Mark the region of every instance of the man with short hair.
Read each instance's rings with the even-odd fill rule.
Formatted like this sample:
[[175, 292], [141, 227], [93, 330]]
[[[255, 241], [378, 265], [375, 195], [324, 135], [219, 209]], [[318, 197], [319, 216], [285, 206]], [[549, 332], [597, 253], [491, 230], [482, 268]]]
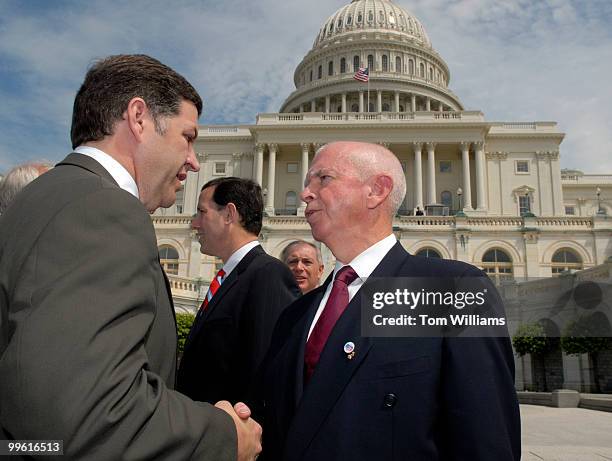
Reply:
[[302, 240], [297, 240], [290, 243], [282, 250], [280, 259], [287, 265], [293, 274], [302, 293], [304, 294], [316, 288], [319, 284], [324, 268], [320, 249], [315, 245], [310, 242]]
[[193, 87], [180, 75], [155, 59], [142, 55], [119, 55], [100, 60], [90, 68], [74, 102], [71, 136], [74, 152], [19, 194], [0, 221], [0, 436], [15, 440], [62, 440], [65, 459], [109, 460], [144, 459], [253, 460], [261, 449], [259, 425], [249, 418], [250, 411], [243, 403], [232, 408], [229, 402], [218, 402], [217, 407], [192, 401], [174, 390], [177, 340], [175, 318], [169, 284], [160, 265], [155, 235], [149, 212], [172, 205], [188, 171], [200, 170], [193, 147], [203, 102]]
[[31, 162], [14, 167], [7, 173], [5, 177], [0, 180], [0, 215], [5, 211], [14, 198], [23, 188], [42, 174], [52, 168], [52, 165], [44, 162]]
[[400, 162], [393, 153], [379, 145], [353, 142], [333, 142], [318, 150], [307, 174], [301, 198], [307, 204], [305, 215], [315, 239], [325, 244], [338, 259], [334, 271], [323, 285], [300, 298], [285, 310], [279, 319], [265, 363], [254, 403], [256, 417], [263, 416], [265, 460], [425, 460], [518, 461], [520, 457], [520, 419], [514, 383], [513, 355], [506, 329], [501, 337], [387, 337], [362, 335], [361, 302], [368, 302], [363, 286], [367, 280], [403, 280], [407, 277], [415, 278], [468, 280], [490, 294], [490, 307], [498, 304], [499, 296], [483, 271], [462, 262], [410, 256], [397, 240], [392, 229], [393, 218], [404, 198], [406, 185]]
[[261, 362], [268, 348], [273, 329], [282, 310], [298, 297], [299, 290], [288, 268], [276, 258], [267, 255], [259, 243], [258, 236], [262, 228], [263, 202], [261, 187], [253, 181], [234, 177], [225, 177], [210, 181], [204, 185], [200, 194], [196, 216], [192, 219], [192, 227], [197, 233], [202, 253], [220, 258], [223, 262], [223, 267], [214, 278], [203, 303], [199, 310], [186, 342], [178, 374], [177, 389], [195, 400], [213, 402], [219, 400], [220, 396], [233, 402], [246, 399]]

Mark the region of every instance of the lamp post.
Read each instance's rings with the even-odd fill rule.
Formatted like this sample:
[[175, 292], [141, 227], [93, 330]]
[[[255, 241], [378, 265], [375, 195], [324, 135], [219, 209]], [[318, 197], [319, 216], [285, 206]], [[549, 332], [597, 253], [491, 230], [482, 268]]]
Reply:
[[596, 193], [598, 205], [597, 215], [604, 215], [606, 214], [604, 210], [601, 207], [601, 190], [599, 186], [596, 189]]
[[459, 209], [457, 212], [455, 216], [464, 217], [467, 215], [463, 212], [462, 199], [463, 191], [461, 187], [459, 187], [456, 192], [459, 200]]

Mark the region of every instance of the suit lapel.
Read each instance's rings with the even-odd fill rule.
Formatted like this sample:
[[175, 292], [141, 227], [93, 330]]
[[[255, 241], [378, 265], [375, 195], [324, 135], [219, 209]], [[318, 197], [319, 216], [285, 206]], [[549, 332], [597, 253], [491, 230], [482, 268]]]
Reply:
[[[304, 391], [288, 433], [286, 447], [290, 447], [297, 460], [316, 435], [325, 419], [359, 367], [363, 362], [372, 346], [372, 338], [361, 336], [361, 288], [353, 298], [335, 326], [323, 350], [318, 364], [308, 385]], [[394, 276], [402, 265], [408, 254], [398, 242], [391, 249], [371, 274], [370, 278]], [[355, 355], [350, 361], [343, 349], [348, 341], [355, 343]], [[304, 338], [297, 361], [301, 362], [303, 371]]]

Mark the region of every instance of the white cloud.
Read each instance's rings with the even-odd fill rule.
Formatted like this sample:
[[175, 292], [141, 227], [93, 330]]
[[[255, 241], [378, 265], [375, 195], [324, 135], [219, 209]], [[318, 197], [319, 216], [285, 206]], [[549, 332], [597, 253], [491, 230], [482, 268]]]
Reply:
[[[324, 20], [349, 0], [263, 0], [189, 1], [134, 0], [129, 3], [101, 0], [86, 2], [51, 2], [41, 9], [1, 8], [0, 39], [0, 80], [0, 123], [4, 127], [0, 137], [0, 168], [20, 160], [12, 151], [33, 141], [47, 149], [67, 149], [72, 98], [90, 61], [98, 57], [121, 52], [143, 52], [157, 57], [183, 73], [199, 89], [206, 103], [202, 123], [253, 123], [257, 112], [275, 112], [293, 89], [293, 70], [310, 48]], [[608, 26], [612, 19], [612, 3], [607, 0], [417, 0], [395, 0], [420, 18], [436, 49], [447, 62], [452, 73], [451, 87], [468, 109], [482, 110], [489, 120], [556, 120], [568, 136], [562, 145], [562, 165], [592, 171], [612, 171], [612, 164], [606, 163], [612, 152], [612, 136], [608, 120], [612, 120], [612, 92], [606, 80], [612, 73], [612, 35]], [[19, 80], [16, 90], [2, 81], [10, 76]]]

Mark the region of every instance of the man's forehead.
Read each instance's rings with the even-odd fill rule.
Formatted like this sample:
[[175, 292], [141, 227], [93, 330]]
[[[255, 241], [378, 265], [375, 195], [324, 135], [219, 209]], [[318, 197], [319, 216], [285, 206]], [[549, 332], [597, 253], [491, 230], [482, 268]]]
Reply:
[[316, 255], [316, 253], [315, 249], [311, 246], [307, 244], [301, 243], [299, 243], [292, 246], [289, 256], [297, 256], [298, 253], [302, 253], [306, 252], [310, 255]]

